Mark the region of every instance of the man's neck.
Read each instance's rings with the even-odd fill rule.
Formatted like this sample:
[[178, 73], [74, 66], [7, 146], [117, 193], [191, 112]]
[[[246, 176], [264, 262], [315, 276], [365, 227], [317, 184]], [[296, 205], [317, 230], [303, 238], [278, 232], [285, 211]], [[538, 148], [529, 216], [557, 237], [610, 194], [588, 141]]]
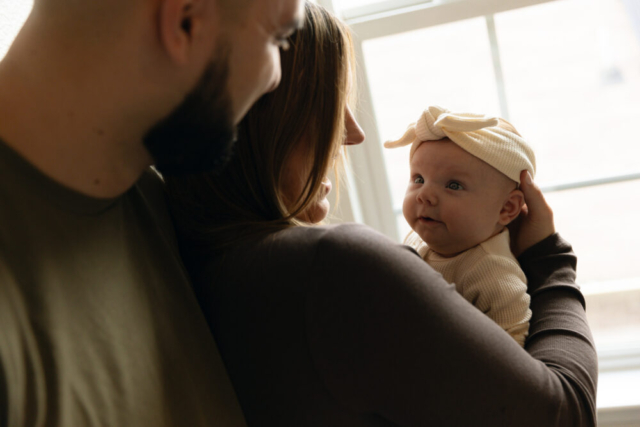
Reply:
[[149, 118], [136, 115], [127, 100], [128, 93], [112, 86], [120, 82], [97, 64], [77, 60], [78, 53], [52, 52], [44, 46], [38, 46], [26, 35], [15, 40], [17, 45], [0, 64], [0, 138], [41, 172], [63, 185], [84, 194], [99, 198], [117, 197], [128, 190], [152, 161], [141, 141]]

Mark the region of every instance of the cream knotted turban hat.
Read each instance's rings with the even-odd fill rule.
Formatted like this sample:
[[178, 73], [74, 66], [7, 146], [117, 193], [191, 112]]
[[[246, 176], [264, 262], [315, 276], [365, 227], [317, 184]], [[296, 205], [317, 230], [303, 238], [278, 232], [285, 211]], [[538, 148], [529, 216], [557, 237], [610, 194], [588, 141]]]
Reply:
[[432, 106], [423, 112], [418, 121], [410, 126], [400, 140], [385, 142], [384, 147], [389, 148], [395, 148], [412, 144], [410, 155], [410, 160], [419, 146], [425, 142], [448, 138], [469, 153], [487, 163], [511, 179], [519, 184], [521, 170], [528, 170], [533, 178], [536, 168], [535, 155], [532, 149], [521, 136], [507, 129], [498, 126], [500, 121], [496, 118], [477, 114], [465, 113], [455, 113], [438, 106]]

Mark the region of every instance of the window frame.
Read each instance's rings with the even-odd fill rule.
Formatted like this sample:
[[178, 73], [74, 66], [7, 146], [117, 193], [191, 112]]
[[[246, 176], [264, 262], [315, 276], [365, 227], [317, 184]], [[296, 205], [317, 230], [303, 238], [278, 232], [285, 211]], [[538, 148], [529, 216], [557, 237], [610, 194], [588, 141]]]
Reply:
[[494, 69], [497, 79], [502, 116], [508, 119], [508, 112], [497, 43], [493, 21], [493, 14], [557, 0], [512, 0], [499, 2], [494, 0], [389, 0], [338, 12], [339, 0], [317, 0], [317, 2], [337, 15], [349, 17], [345, 20], [352, 30], [355, 53], [358, 64], [357, 73], [359, 102], [356, 116], [367, 137], [368, 143], [349, 148], [351, 171], [347, 175], [348, 188], [346, 197], [341, 200], [342, 219], [346, 221], [362, 222], [376, 229], [394, 240], [398, 240], [399, 233], [396, 222], [396, 212], [393, 206], [382, 149], [363, 52], [363, 43], [368, 40], [472, 18], [485, 17], [492, 50]]

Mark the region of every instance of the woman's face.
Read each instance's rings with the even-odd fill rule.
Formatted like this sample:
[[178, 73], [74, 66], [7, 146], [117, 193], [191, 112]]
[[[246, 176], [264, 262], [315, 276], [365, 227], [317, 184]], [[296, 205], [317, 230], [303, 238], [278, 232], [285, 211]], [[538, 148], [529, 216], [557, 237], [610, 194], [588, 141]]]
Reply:
[[[313, 160], [308, 153], [307, 147], [303, 140], [293, 151], [287, 163], [283, 178], [282, 191], [285, 202], [293, 205], [298, 199], [302, 193], [305, 184], [308, 178], [313, 165]], [[308, 205], [306, 209], [295, 218], [310, 223], [317, 223], [325, 219], [328, 214], [330, 206], [327, 196], [331, 190], [332, 184], [328, 177], [325, 177], [316, 199]], [[362, 143], [365, 138], [364, 132], [359, 125], [349, 107], [345, 108], [345, 138], [342, 145], [354, 145]]]

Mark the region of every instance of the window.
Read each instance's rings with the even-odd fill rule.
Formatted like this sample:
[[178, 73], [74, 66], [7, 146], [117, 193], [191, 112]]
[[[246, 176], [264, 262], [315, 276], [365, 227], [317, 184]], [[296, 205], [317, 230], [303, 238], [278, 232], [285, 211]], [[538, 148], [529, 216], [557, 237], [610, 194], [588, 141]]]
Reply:
[[0, 0], [0, 60], [4, 57], [9, 47], [13, 41], [17, 33], [22, 26], [27, 17], [30, 12], [33, 5], [33, 0], [22, 0], [18, 1], [4, 0]]
[[[587, 297], [589, 319], [600, 355], [599, 404], [600, 425], [640, 426], [640, 263], [636, 258], [640, 241], [640, 145], [635, 126], [640, 119], [640, 2], [632, 0], [316, 0], [346, 18], [354, 30], [359, 65], [361, 97], [359, 119], [367, 134], [367, 143], [349, 149], [352, 162], [349, 197], [341, 197], [341, 213], [346, 219], [364, 222], [399, 241], [407, 231], [400, 209], [407, 178], [407, 150], [383, 151], [381, 141], [398, 137], [428, 104], [440, 104], [447, 107], [500, 115], [509, 119], [535, 146], [539, 167], [536, 181], [542, 185], [555, 212], [557, 229], [572, 243], [579, 256], [579, 280]], [[33, 6], [31, 0], [11, 1], [0, 0], [0, 60]]]
[[600, 358], [599, 425], [640, 425], [640, 319], [640, 264], [637, 260], [640, 227], [640, 144], [634, 126], [640, 118], [640, 3], [634, 0], [506, 0], [499, 2], [484, 0], [449, 0], [414, 2], [338, 0], [329, 5], [346, 19], [354, 31], [360, 78], [360, 102], [358, 117], [368, 137], [365, 145], [349, 148], [354, 170], [349, 178], [353, 193], [341, 199], [341, 211], [353, 213], [346, 219], [364, 222], [400, 242], [409, 230], [400, 211], [408, 177], [408, 149], [384, 150], [382, 141], [398, 138], [429, 104], [507, 117], [535, 148], [538, 166], [537, 183], [542, 186], [555, 213], [557, 230], [572, 243], [579, 257], [578, 278], [587, 299], [589, 317]]

